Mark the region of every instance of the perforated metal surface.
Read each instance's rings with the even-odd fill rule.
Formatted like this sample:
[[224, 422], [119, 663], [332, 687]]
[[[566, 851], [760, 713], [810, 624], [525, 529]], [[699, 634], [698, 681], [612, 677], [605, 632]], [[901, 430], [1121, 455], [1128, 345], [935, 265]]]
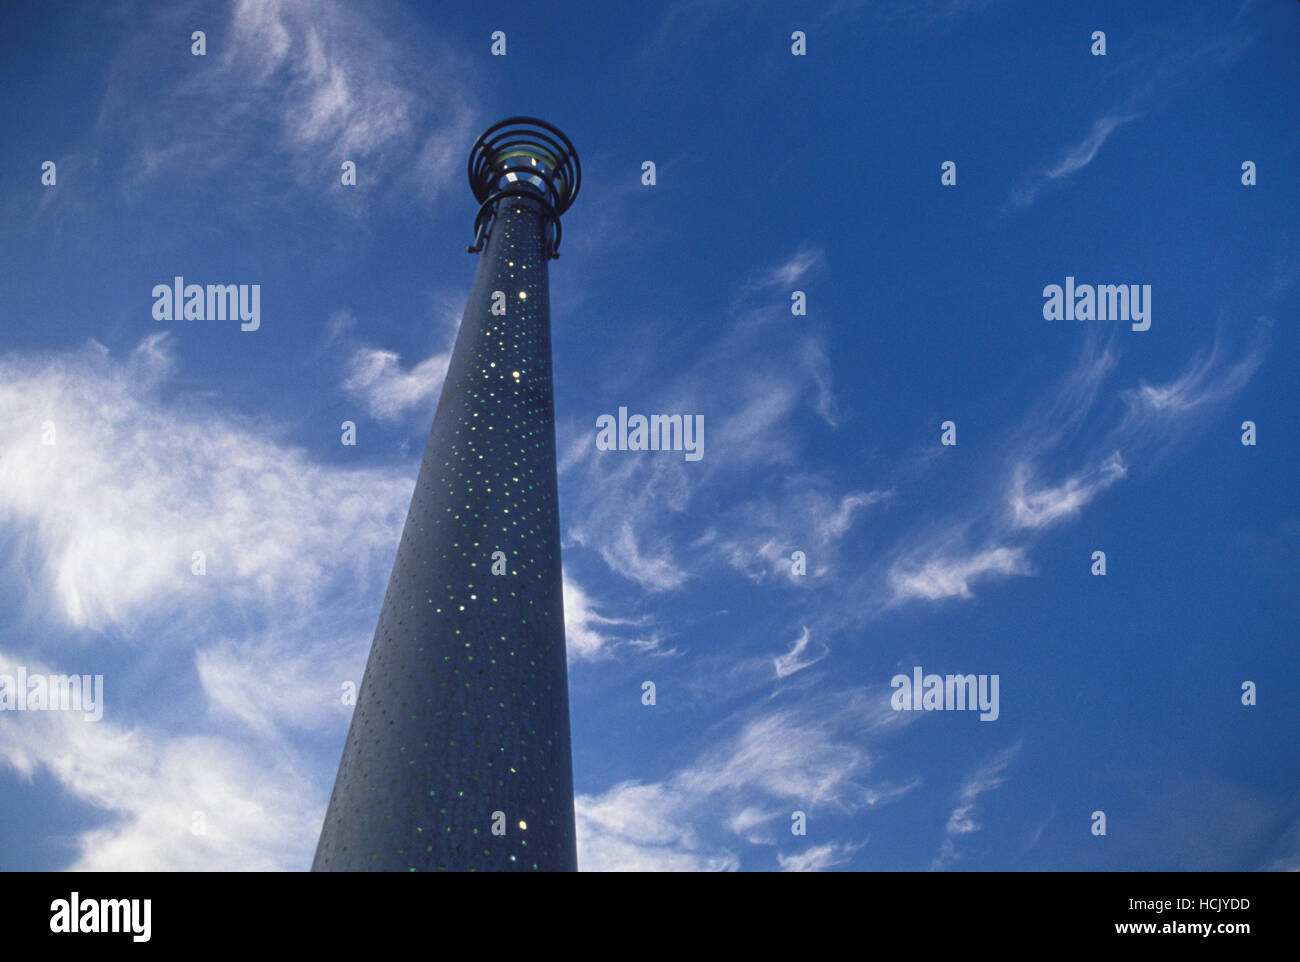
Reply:
[[[312, 870], [575, 870], [576, 858], [558, 515], [545, 227], [541, 205], [524, 196], [501, 199], [456, 341], [386, 595]], [[492, 315], [492, 291], [505, 293], [506, 314]], [[492, 575], [493, 552], [504, 552], [506, 574]], [[504, 819], [505, 836], [491, 832]]]

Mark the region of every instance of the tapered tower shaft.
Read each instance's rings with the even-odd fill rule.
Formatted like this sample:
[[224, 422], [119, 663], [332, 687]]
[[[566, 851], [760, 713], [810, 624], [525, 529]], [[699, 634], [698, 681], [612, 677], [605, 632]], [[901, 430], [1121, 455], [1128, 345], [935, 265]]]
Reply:
[[563, 134], [539, 122], [518, 118], [488, 130], [471, 154], [471, 182], [481, 203], [474, 250], [482, 251], [423, 458], [312, 869], [318, 870], [575, 870], [576, 857], [557, 489], [547, 266], [558, 244], [559, 216], [577, 192], [577, 160]]

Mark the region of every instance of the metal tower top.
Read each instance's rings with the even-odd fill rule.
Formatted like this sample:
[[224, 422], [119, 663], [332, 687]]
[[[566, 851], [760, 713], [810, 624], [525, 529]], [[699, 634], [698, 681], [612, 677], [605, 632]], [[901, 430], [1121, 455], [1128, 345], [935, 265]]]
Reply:
[[556, 258], [560, 237], [560, 217], [571, 205], [580, 188], [581, 170], [575, 147], [557, 127], [535, 118], [513, 117], [493, 125], [478, 138], [471, 150], [468, 163], [468, 175], [471, 187], [480, 207], [475, 222], [475, 244], [468, 249], [472, 254], [482, 249], [498, 201], [510, 196], [525, 196], [540, 204], [542, 212], [554, 229], [553, 238], [548, 238], [549, 257]]

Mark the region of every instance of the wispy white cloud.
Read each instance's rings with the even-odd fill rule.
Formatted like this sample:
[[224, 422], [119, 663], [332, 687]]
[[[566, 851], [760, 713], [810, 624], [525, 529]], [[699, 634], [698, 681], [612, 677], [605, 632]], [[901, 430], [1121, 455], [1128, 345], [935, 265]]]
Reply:
[[[1240, 22], [1246, 3], [1229, 24], [1219, 23], [1210, 41], [1198, 42], [1160, 32], [1158, 41], [1117, 66], [1115, 74], [1130, 72], [1140, 78], [1112, 109], [1096, 119], [1086, 136], [1079, 142], [1066, 148], [1054, 163], [1041, 165], [1027, 175], [1011, 194], [1007, 207], [1015, 208], [1029, 206], [1049, 187], [1071, 176], [1092, 163], [1108, 140], [1119, 128], [1141, 117], [1156, 114], [1187, 89], [1214, 76], [1214, 68], [1226, 67], [1239, 59], [1262, 34], [1256, 23]], [[1141, 43], [1136, 35], [1128, 39]]]
[[1012, 194], [1011, 201], [1012, 206], [1026, 206], [1032, 203], [1047, 185], [1071, 175], [1089, 165], [1112, 134], [1120, 127], [1136, 119], [1136, 115], [1106, 115], [1096, 120], [1087, 136], [1080, 142], [1066, 149], [1060, 159], [1055, 163], [1030, 175]]
[[849, 529], [852, 523], [853, 516], [859, 508], [867, 507], [884, 499], [888, 495], [881, 491], [858, 491], [845, 494], [834, 512], [820, 520], [818, 527], [819, 538], [823, 542], [830, 542], [843, 536]]
[[1262, 362], [1268, 343], [1271, 321], [1263, 319], [1251, 344], [1237, 360], [1228, 363], [1224, 357], [1226, 350], [1218, 338], [1210, 351], [1195, 358], [1180, 375], [1165, 384], [1151, 385], [1144, 382], [1122, 394], [1131, 411], [1126, 425], [1131, 431], [1149, 426], [1151, 422], [1168, 420], [1226, 400], [1240, 391], [1252, 377]]
[[1081, 474], [1068, 478], [1057, 485], [1035, 489], [1030, 489], [1027, 466], [1020, 465], [1016, 467], [1010, 498], [1014, 526], [1018, 528], [1041, 528], [1060, 520], [1076, 516], [1088, 504], [1103, 491], [1127, 475], [1127, 471], [1119, 452], [1114, 452], [1102, 462]]
[[734, 852], [705, 844], [685, 814], [684, 799], [670, 786], [661, 783], [643, 784], [624, 781], [598, 796], [578, 795], [575, 801], [579, 867], [583, 871], [734, 871], [740, 867], [740, 859]]
[[773, 662], [777, 678], [782, 679], [794, 674], [814, 664], [825, 656], [828, 652], [825, 646], [821, 646], [822, 650], [816, 655], [805, 657], [810, 642], [811, 634], [808, 628], [804, 627], [799, 638], [796, 639], [791, 650], [785, 654], [774, 657]]
[[715, 517], [715, 522], [725, 528], [725, 535], [717, 527], [709, 528], [707, 540], [699, 542], [754, 582], [762, 582], [774, 574], [790, 584], [805, 584], [807, 577], [795, 573], [793, 552], [803, 551], [808, 576], [818, 578], [828, 574], [837, 555], [837, 544], [850, 530], [863, 509], [889, 500], [890, 491], [849, 491], [836, 498], [830, 485], [818, 476], [800, 473], [788, 477], [777, 494], [746, 498]]
[[[27, 776], [42, 768], [71, 796], [113, 813], [113, 821], [78, 836], [79, 867], [97, 869], [303, 869], [309, 860], [327, 787], [311, 780], [301, 733], [321, 733], [347, 723], [339, 685], [359, 677], [412, 483], [401, 471], [328, 467], [276, 439], [275, 426], [253, 423], [189, 396], [177, 405], [169, 337], [156, 333], [120, 361], [95, 342], [70, 355], [0, 356], [0, 524], [16, 550], [6, 571], [28, 571], [29, 616], [46, 630], [29, 636], [24, 661], [64, 659], [43, 637], [88, 638], [104, 632], [143, 652], [132, 671], [108, 675], [106, 719], [92, 726], [30, 712], [1, 725], [4, 761]], [[124, 711], [122, 688], [139, 684], [136, 670], [168, 678], [166, 723], [138, 698]], [[190, 721], [180, 734], [169, 721], [173, 711], [183, 710]], [[215, 612], [227, 615], [221, 636], [209, 632]], [[191, 833], [194, 812], [202, 812], [207, 834]], [[193, 551], [205, 553], [198, 574]], [[196, 689], [176, 680], [196, 677]]]
[[1017, 742], [981, 765], [964, 781], [959, 791], [957, 804], [950, 814], [945, 829], [945, 837], [941, 850], [932, 867], [941, 868], [961, 857], [956, 845], [959, 839], [979, 830], [980, 826], [976, 820], [979, 798], [1001, 786], [1006, 781], [1005, 772], [1023, 743]]
[[571, 661], [596, 661], [611, 658], [620, 646], [629, 646], [642, 653], [653, 652], [667, 654], [659, 651], [659, 638], [652, 636], [648, 638], [639, 635], [627, 638], [627, 629], [645, 628], [649, 622], [643, 618], [621, 618], [604, 615], [598, 609], [598, 605], [578, 583], [566, 571], [563, 586], [563, 602], [568, 656]]
[[[1199, 417], [1240, 393], [1264, 360], [1272, 321], [1262, 317], [1248, 343], [1234, 357], [1219, 338], [1211, 350], [1192, 359], [1184, 370], [1168, 382], [1119, 390], [1112, 394], [1123, 402], [1123, 414], [1108, 425], [1097, 418], [1098, 403], [1119, 359], [1113, 341], [1092, 337], [1058, 387], [1010, 430], [1002, 451], [1003, 468], [993, 472], [984, 492], [967, 499], [969, 507], [931, 525], [930, 531], [910, 533], [883, 554], [883, 565], [864, 576], [871, 579], [883, 571], [884, 589], [860, 579], [851, 586], [858, 619], [901, 603], [971, 599], [979, 582], [1034, 572], [1028, 553], [1041, 531], [1079, 516], [1094, 500], [1129, 476], [1136, 462], [1153, 460], [1193, 426]], [[1064, 471], [1052, 466], [1066, 442], [1077, 436], [1087, 425], [1094, 440], [1075, 460], [1083, 464]]]
[[[361, 179], [377, 185], [406, 165], [422, 196], [434, 194], [452, 182], [462, 166], [460, 145], [474, 136], [475, 119], [465, 66], [444, 42], [384, 29], [382, 20], [348, 4], [308, 0], [239, 0], [232, 10], [231, 41], [222, 60], [222, 70], [245, 79], [243, 105], [269, 108], [291, 148], [303, 157], [330, 155], [335, 171], [341, 158], [357, 161]], [[410, 17], [398, 12], [405, 30]]]
[[820, 339], [811, 339], [804, 340], [799, 356], [800, 366], [815, 386], [816, 394], [813, 406], [820, 417], [833, 428], [838, 427], [842, 416], [833, 388], [832, 370], [829, 356], [824, 343]]
[[[329, 0], [238, 0], [230, 6], [228, 21], [193, 9], [139, 6], [137, 15], [151, 25], [122, 47], [113, 60], [99, 119], [102, 132], [124, 132], [136, 150], [128, 187], [134, 191], [164, 173], [183, 171], [191, 179], [255, 167], [269, 176], [241, 178], [246, 185], [264, 183], [283, 194], [281, 172], [287, 169], [296, 186], [331, 196], [340, 204], [357, 203], [357, 194], [339, 190], [341, 162], [349, 159], [357, 164], [357, 183], [373, 197], [397, 186], [404, 204], [415, 198], [432, 199], [463, 173], [463, 145], [474, 138], [480, 123], [466, 58], [442, 38], [422, 33], [403, 10], [378, 3], [361, 6]], [[208, 54], [159, 90], [156, 72], [146, 70], [160, 30], [187, 36], [197, 21], [207, 29]]]
[[859, 691], [804, 702], [788, 709], [767, 707], [740, 723], [738, 732], [701, 753], [695, 762], [656, 782], [621, 782], [602, 794], [577, 796], [579, 863], [582, 870], [736, 869], [741, 857], [729, 847], [705, 842], [721, 829], [754, 844], [772, 844], [780, 837], [775, 824], [794, 810], [852, 813], [893, 801], [915, 788], [918, 783], [868, 782], [873, 759], [865, 739], [878, 737], [907, 720], [889, 708], [887, 688], [869, 692]]
[[359, 348], [349, 361], [347, 375], [342, 385], [345, 391], [363, 401], [372, 415], [384, 419], [394, 419], [413, 409], [424, 407], [432, 409], [432, 402], [440, 390], [446, 375], [450, 359], [450, 353], [434, 354], [410, 368], [402, 368], [399, 355], [392, 351], [370, 348]]
[[934, 601], [955, 597], [972, 598], [971, 583], [984, 579], [1030, 573], [1024, 549], [999, 546], [968, 555], [957, 555], [934, 558], [915, 568], [901, 564], [890, 571], [889, 578], [895, 602], [919, 599]]
[[780, 870], [788, 872], [809, 872], [824, 871], [847, 862], [850, 858], [862, 845], [850, 845], [834, 842], [829, 842], [821, 845], [813, 846], [802, 852], [791, 854], [780, 853], [777, 857]]
[[1137, 118], [1133, 116], [1106, 116], [1096, 120], [1088, 136], [1081, 142], [1068, 150], [1058, 163], [1045, 171], [1044, 176], [1050, 180], [1056, 180], [1074, 173], [1091, 163], [1100, 149], [1115, 130], [1124, 124]]
[[[25, 549], [46, 573], [44, 582], [58, 612], [73, 626], [96, 628], [171, 611], [195, 613], [216, 600], [247, 603], [276, 599], [311, 606], [323, 593], [385, 568], [391, 556], [413, 481], [390, 471], [327, 468], [272, 440], [247, 423], [190, 401], [182, 410], [164, 401], [161, 391], [172, 365], [166, 337], [148, 337], [124, 364], [113, 361], [102, 347], [93, 344], [74, 356], [36, 358], [0, 357], [0, 520], [31, 533]], [[205, 575], [193, 574], [194, 552], [204, 552]], [[55, 444], [43, 444], [42, 425], [49, 423]], [[341, 556], [333, 548], [347, 542], [353, 550]]]
[[667, 539], [660, 537], [650, 544], [643, 543], [632, 518], [615, 519], [613, 529], [605, 529], [598, 535], [592, 532], [592, 522], [576, 526], [571, 532], [572, 539], [579, 545], [596, 550], [611, 570], [652, 591], [666, 591], [683, 587], [690, 575], [675, 558]]
[[259, 736], [278, 737], [283, 731], [321, 731], [349, 716], [342, 699], [342, 684], [350, 681], [357, 688], [372, 636], [359, 625], [351, 636], [340, 640], [336, 635], [312, 638], [323, 627], [316, 621], [289, 626], [271, 636], [217, 639], [196, 652], [195, 665], [203, 691], [214, 716], [239, 720]]
[[[323, 789], [302, 776], [282, 754], [258, 751], [255, 745], [214, 734], [168, 734], [147, 726], [125, 727], [107, 718], [90, 724], [75, 712], [16, 712], [0, 726], [0, 762], [27, 780], [42, 772], [70, 796], [114, 816], [111, 821], [75, 836], [74, 871], [299, 871], [309, 864], [324, 804]], [[0, 673], [13, 675], [20, 663], [0, 650]], [[46, 665], [23, 660], [29, 671], [50, 672]], [[115, 697], [106, 679], [106, 699]]]
[[770, 825], [773, 821], [782, 817], [784, 813], [769, 806], [750, 806], [736, 813], [726, 821], [725, 826], [728, 831], [754, 844], [767, 844], [770, 840], [771, 832]]
[[825, 255], [823, 250], [815, 247], [805, 246], [796, 251], [787, 261], [775, 267], [763, 271], [754, 282], [754, 286], [763, 288], [792, 289], [812, 271], [824, 262]]
[[[750, 574], [779, 567], [778, 553], [794, 541], [803, 550], [823, 548], [848, 530], [855, 512], [883, 495], [859, 491], [832, 495], [829, 479], [805, 476], [802, 487], [786, 487], [786, 504], [774, 505], [741, 497], [718, 519], [716, 509], [696, 501], [697, 492], [747, 488], [755, 470], [796, 465], [804, 438], [797, 416], [810, 409], [834, 425], [835, 407], [829, 362], [817, 336], [788, 323], [788, 306], [762, 297], [761, 307], [736, 306], [730, 325], [682, 372], [625, 404], [631, 412], [700, 413], [706, 425], [703, 459], [687, 463], [679, 454], [662, 452], [596, 451], [594, 443], [596, 410], [575, 425], [561, 425], [559, 465], [572, 493], [565, 541], [596, 551], [612, 571], [654, 592], [681, 590], [719, 556]], [[783, 280], [803, 276], [821, 256], [804, 252], [766, 273]], [[769, 530], [759, 531], [744, 516], [773, 516]], [[700, 527], [716, 528], [711, 539], [700, 540]], [[811, 524], [798, 527], [811, 514]]]

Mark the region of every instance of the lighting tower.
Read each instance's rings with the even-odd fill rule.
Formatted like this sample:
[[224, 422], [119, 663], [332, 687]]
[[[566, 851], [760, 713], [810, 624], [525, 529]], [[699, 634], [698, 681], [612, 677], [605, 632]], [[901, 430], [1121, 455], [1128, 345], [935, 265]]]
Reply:
[[558, 253], [561, 216], [579, 192], [580, 168], [574, 147], [560, 130], [535, 118], [515, 117], [488, 128], [471, 149], [467, 173], [479, 206], [470, 253], [482, 252], [437, 406], [313, 864], [313, 870], [576, 870], [576, 850], [560, 550], [547, 265]]

